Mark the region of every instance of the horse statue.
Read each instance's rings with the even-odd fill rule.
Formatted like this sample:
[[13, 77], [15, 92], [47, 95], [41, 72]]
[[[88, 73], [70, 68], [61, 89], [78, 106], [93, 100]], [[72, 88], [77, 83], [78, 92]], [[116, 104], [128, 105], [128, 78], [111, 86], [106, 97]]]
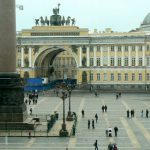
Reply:
[[71, 19], [72, 23], [72, 26], [75, 26], [75, 21], [76, 23], [75, 18], [73, 18]]
[[39, 19], [35, 19], [35, 25], [38, 26], [39, 26]]
[[45, 24], [46, 22], [47, 26], [49, 26], [49, 22], [50, 23], [46, 15], [45, 20]]
[[45, 27], [45, 22], [42, 16], [40, 18], [41, 27], [42, 26], [44, 25]]
[[64, 26], [64, 25], [66, 21], [65, 22], [65, 18], [64, 15], [61, 21], [61, 25]]
[[66, 25], [70, 25], [70, 22], [71, 18], [72, 17], [68, 16], [66, 21]]

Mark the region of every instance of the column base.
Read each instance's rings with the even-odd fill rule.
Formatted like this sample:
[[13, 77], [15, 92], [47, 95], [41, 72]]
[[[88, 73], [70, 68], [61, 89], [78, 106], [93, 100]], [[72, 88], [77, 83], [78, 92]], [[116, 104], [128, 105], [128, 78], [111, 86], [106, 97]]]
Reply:
[[61, 129], [59, 133], [59, 136], [63, 137], [67, 137], [68, 135], [68, 131], [66, 130]]
[[71, 112], [69, 110], [66, 120], [69, 121], [73, 121], [73, 116]]

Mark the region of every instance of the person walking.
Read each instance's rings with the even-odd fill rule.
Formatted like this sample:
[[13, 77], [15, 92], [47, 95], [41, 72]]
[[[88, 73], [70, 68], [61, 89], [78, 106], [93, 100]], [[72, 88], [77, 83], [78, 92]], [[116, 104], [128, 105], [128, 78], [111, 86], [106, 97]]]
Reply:
[[102, 109], [103, 114], [105, 110], [105, 106], [103, 104]]
[[95, 129], [94, 123], [94, 119], [92, 119], [92, 128]]
[[88, 129], [90, 129], [90, 120], [88, 120]]
[[98, 146], [97, 139], [94, 144], [95, 150], [98, 150]]
[[148, 109], [146, 109], [146, 118], [148, 118], [148, 115], [149, 113]]
[[107, 105], [104, 106], [105, 112], [107, 112]]
[[113, 144], [110, 142], [108, 146], [108, 150], [113, 150]]
[[98, 117], [97, 112], [95, 115], [96, 122], [97, 124]]
[[84, 110], [82, 108], [81, 114], [82, 112], [82, 116], [84, 119]]
[[127, 118], [129, 118], [129, 117], [130, 112], [128, 108], [127, 113]]
[[113, 150], [118, 150], [118, 149], [116, 144], [114, 144]]
[[114, 127], [115, 137], [117, 137], [118, 127], [116, 126]]
[[143, 108], [141, 112], [141, 117], [143, 117]]

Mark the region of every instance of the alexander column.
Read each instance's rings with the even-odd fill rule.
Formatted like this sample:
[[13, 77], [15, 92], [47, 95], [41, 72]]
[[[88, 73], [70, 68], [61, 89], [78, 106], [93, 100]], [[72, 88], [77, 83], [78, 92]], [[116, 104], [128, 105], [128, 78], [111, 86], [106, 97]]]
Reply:
[[16, 73], [16, 19], [15, 10], [16, 6], [15, 4], [15, 0], [0, 0], [0, 123], [22, 122], [26, 119], [27, 113], [26, 106], [24, 103], [24, 93], [21, 79], [20, 78], [19, 74]]

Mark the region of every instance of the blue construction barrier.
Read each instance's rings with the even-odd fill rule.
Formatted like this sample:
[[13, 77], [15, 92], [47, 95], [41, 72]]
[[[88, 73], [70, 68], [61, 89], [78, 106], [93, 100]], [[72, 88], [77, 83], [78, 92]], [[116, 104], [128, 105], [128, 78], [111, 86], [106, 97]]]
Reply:
[[76, 79], [59, 79], [52, 81], [47, 84], [43, 84], [42, 82], [42, 78], [30, 78], [26, 80], [27, 82], [25, 86], [24, 87], [24, 91], [35, 91], [35, 90], [39, 91], [43, 91], [55, 88], [56, 86], [57, 85], [58, 85], [64, 82], [69, 85], [69, 84], [73, 86], [77, 85], [76, 84]]

